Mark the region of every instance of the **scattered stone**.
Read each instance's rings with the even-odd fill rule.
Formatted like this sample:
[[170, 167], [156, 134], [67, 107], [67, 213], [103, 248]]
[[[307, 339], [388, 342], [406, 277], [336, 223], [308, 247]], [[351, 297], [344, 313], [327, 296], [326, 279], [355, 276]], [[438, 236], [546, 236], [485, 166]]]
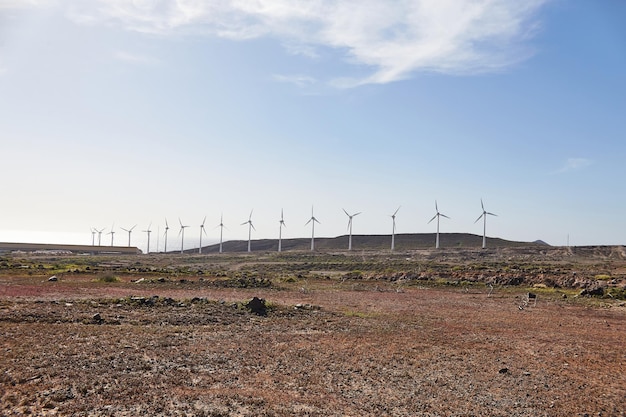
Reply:
[[100, 313], [97, 313], [92, 316], [92, 322], [96, 324], [101, 324], [105, 321], [104, 320], [101, 316]]
[[579, 295], [580, 296], [603, 296], [604, 294], [604, 290], [602, 287], [596, 286], [598, 287], [587, 288], [583, 289]]
[[504, 374], [508, 373], [509, 369], [508, 371], [508, 368], [504, 367], [506, 368], [502, 368], [498, 371], [499, 373], [500, 374]]
[[55, 275], [53, 276], [52, 276], [49, 278], [48, 279], [49, 282], [56, 282], [58, 281], [58, 277]]
[[144, 279], [146, 278], [141, 278], [135, 281], [131, 281], [135, 283], [140, 283], [146, 280]]
[[567, 295], [563, 293], [561, 297], [563, 299], [567, 299]]
[[260, 299], [257, 297], [255, 297], [247, 303], [246, 306], [251, 312], [260, 316], [266, 316], [267, 314], [267, 307], [264, 299]]

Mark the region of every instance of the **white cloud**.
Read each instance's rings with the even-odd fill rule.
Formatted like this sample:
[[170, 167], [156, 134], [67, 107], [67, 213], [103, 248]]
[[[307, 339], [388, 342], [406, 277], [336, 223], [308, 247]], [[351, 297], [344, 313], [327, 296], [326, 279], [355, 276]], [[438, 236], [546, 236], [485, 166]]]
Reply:
[[556, 173], [564, 173], [568, 172], [582, 169], [590, 166], [593, 162], [592, 160], [584, 158], [569, 158], [561, 168]]
[[536, 14], [549, 0], [269, 0], [75, 0], [69, 15], [81, 23], [99, 21], [115, 22], [128, 30], [164, 35], [193, 33], [242, 40], [267, 36], [280, 40], [290, 52], [316, 57], [316, 49], [321, 47], [332, 48], [344, 54], [347, 62], [371, 68], [370, 75], [362, 78], [341, 80], [334, 84], [353, 85], [372, 83], [386, 83], [407, 78], [420, 71], [462, 74], [498, 70], [527, 58], [532, 52], [525, 44], [538, 27]]
[[151, 65], [159, 62], [154, 58], [148, 56], [131, 53], [124, 51], [118, 51], [120, 50], [114, 52], [113, 56], [118, 60], [134, 64]]
[[293, 84], [299, 87], [304, 87], [312, 85], [316, 83], [316, 80], [312, 77], [305, 75], [284, 75], [276, 74], [273, 78], [278, 81]]

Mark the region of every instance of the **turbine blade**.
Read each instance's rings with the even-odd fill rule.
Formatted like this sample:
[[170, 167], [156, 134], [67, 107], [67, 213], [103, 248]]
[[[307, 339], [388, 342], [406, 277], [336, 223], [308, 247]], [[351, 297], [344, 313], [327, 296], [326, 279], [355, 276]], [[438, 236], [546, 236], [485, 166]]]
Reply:
[[252, 229], [256, 231], [256, 229], [252, 223], [250, 223], [250, 225], [252, 228]]
[[440, 216], [444, 217], [448, 219], [449, 219], [451, 218], [445, 215], [440, 213]]
[[166, 227], [167, 230], [169, 227], [168, 222], [166, 217], [165, 219]]
[[400, 205], [394, 213], [393, 216], [395, 216], [399, 210], [401, 206]]
[[342, 208], [342, 209], [347, 216], [350, 217], [351, 217], [346, 210]]
[[483, 201], [481, 197], [481, 205], [483, 212], [485, 211]]
[[358, 212], [354, 214], [353, 217], [358, 215], [361, 214], [362, 214], [362, 212]]
[[206, 221], [206, 216], [205, 216], [202, 223], [202, 225], [203, 227]]
[[477, 223], [484, 215], [484, 213], [482, 214], [476, 219], [474, 223]]
[[486, 214], [494, 216], [498, 216], [498, 215], [493, 213], [487, 212], [486, 213]]
[[309, 219], [305, 224], [305, 226], [309, 224], [313, 219], [313, 218]]
[[437, 214], [433, 216], [428, 222], [428, 224], [432, 222], [438, 215]]

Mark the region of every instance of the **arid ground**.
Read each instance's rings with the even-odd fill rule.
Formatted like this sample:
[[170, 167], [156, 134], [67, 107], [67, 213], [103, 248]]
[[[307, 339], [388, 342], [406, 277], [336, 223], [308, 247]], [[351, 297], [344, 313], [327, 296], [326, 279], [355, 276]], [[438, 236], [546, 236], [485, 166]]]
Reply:
[[[267, 253], [248, 255], [144, 255], [119, 257], [36, 254], [0, 255], [0, 415], [172, 416], [626, 416], [626, 261], [622, 248], [598, 248], [585, 250], [517, 248], [504, 250], [454, 250], [390, 253]], [[265, 300], [266, 311], [253, 311], [246, 305], [254, 296]], [[528, 300], [529, 291], [538, 297]]]

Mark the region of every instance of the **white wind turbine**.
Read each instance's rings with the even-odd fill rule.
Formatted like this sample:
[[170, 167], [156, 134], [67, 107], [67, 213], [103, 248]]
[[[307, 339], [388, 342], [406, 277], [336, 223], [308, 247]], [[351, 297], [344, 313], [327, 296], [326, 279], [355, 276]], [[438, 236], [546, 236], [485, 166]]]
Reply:
[[111, 230], [108, 234], [112, 235], [111, 236], [111, 246], [114, 246], [114, 233], [115, 235], [114, 226], [114, 222], [111, 228]]
[[101, 246], [101, 238], [102, 232], [106, 229], [104, 228], [100, 230], [95, 229], [98, 234], [98, 246]]
[[225, 226], [224, 227], [223, 220], [223, 213], [220, 218], [220, 224], [219, 224], [215, 227], [220, 227], [220, 236], [219, 249], [219, 253], [222, 253], [223, 251], [223, 245], [222, 247], [223, 239], [223, 230]]
[[190, 226], [184, 225], [183, 226], [182, 222], [179, 217], [179, 220], [180, 228], [179, 235], [181, 235], [181, 249], [180, 253], [183, 254], [184, 252], [184, 229]]
[[203, 253], [202, 252], [202, 234], [207, 235], [205, 230], [205, 226], [204, 225], [206, 220], [206, 216], [205, 216], [201, 225], [200, 226], [199, 248], [199, 254]]
[[278, 252], [281, 252], [282, 250], [282, 228], [285, 227], [286, 227], [283, 216], [283, 209], [281, 209], [281, 218], [279, 222], [279, 231], [278, 248]]
[[437, 204], [437, 202], [435, 199], [436, 214], [430, 220], [428, 223], [431, 223], [436, 217], [437, 221], [436, 244], [436, 249], [440, 249], [439, 231], [439, 227], [440, 217], [443, 217], [449, 219], [451, 218], [439, 212]]
[[241, 225], [249, 224], [248, 225], [249, 230], [248, 247], [248, 252], [251, 252], [251, 232], [253, 228], [256, 231], [251, 220], [251, 215], [252, 217], [253, 210], [251, 210], [248, 221], [242, 223]]
[[164, 234], [164, 253], [167, 253], [167, 240], [169, 227], [166, 217], [165, 220], [165, 225], [166, 223]]
[[486, 248], [486, 220], [488, 215], [497, 216], [496, 214], [489, 212], [485, 211], [484, 205], [482, 199], [481, 200], [482, 214], [476, 219], [475, 223], [479, 221], [482, 217], [483, 221], [483, 234], [482, 249]]
[[392, 252], [395, 248], [395, 235], [396, 225], [395, 221], [398, 210], [399, 212], [400, 207], [398, 207], [398, 209], [391, 215], [390, 216], [392, 219], [392, 226], [391, 245], [391, 250]]
[[92, 240], [92, 246], [95, 246], [95, 235], [97, 232], [98, 231], [94, 228], [91, 228]]
[[[152, 231], [150, 230], [151, 224], [151, 222], [146, 230], [143, 230], [143, 232], [147, 233], [147, 249], [146, 254], [149, 254], [150, 252], [150, 235]], [[158, 252], [158, 249], [157, 250]]]
[[127, 232], [128, 232], [128, 247], [132, 246], [131, 245], [131, 234], [133, 230], [137, 225], [135, 225], [129, 229], [121, 228], [123, 230]]
[[344, 209], [342, 209], [349, 219], [348, 223], [349, 237], [349, 241], [348, 250], [352, 250], [352, 229], [353, 217], [357, 216], [358, 215], [362, 213], [360, 212], [356, 213], [352, 215], [351, 215]]
[[321, 223], [314, 217], [313, 210], [313, 205], [312, 207], [312, 215], [310, 219], [305, 223], [305, 226], [309, 224], [310, 222], [312, 225], [312, 230], [311, 247], [311, 251], [314, 251], [315, 247], [314, 242], [314, 235], [315, 237], [314, 229], [315, 223]]

